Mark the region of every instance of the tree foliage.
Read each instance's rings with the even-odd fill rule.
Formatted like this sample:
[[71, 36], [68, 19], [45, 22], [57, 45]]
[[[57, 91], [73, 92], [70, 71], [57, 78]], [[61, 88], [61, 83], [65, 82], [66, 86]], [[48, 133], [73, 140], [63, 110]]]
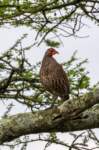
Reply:
[[21, 26], [25, 26], [30, 27], [36, 32], [36, 36], [35, 39], [39, 45], [42, 41], [44, 41], [48, 38], [49, 40], [49, 36], [55, 36], [57, 37], [62, 36], [66, 37], [71, 36], [77, 36], [78, 35], [78, 31], [84, 27], [85, 23], [85, 18], [88, 18], [92, 20], [98, 25], [99, 23], [99, 19], [98, 15], [99, 11], [99, 2], [95, 0], [47, 0], [1, 0], [0, 3], [0, 23], [2, 27], [4, 24], [8, 24], [16, 26], [14, 27]]
[[[53, 101], [52, 95], [43, 88], [40, 82], [39, 77], [39, 72], [40, 62], [32, 66], [27, 58], [27, 52], [33, 47], [35, 42], [38, 45], [45, 41], [47, 46], [59, 47], [61, 37], [67, 37], [74, 36], [79, 37], [79, 31], [85, 26], [84, 19], [90, 19], [99, 25], [99, 15], [98, 17], [99, 9], [99, 2], [95, 0], [50, 0], [0, 0], [0, 26], [15, 26], [13, 27], [25, 26], [32, 29], [35, 33], [35, 40], [33, 44], [23, 47], [22, 42], [27, 36], [25, 33], [21, 38], [17, 40], [15, 44], [7, 50], [7, 51], [0, 55], [0, 94], [1, 104], [6, 103], [7, 107], [5, 112], [1, 118], [4, 119], [8, 118], [9, 115], [11, 115], [15, 106], [18, 107], [21, 105], [23, 109], [23, 113], [27, 110], [33, 113], [48, 109], [52, 105]], [[99, 142], [98, 138], [92, 130], [88, 130], [81, 133], [70, 133], [72, 140], [71, 144], [66, 142], [68, 141], [61, 140], [57, 133], [53, 132], [46, 134], [31, 135], [31, 136], [26, 135], [13, 141], [9, 143], [4, 143], [3, 146], [7, 146], [11, 149], [13, 149], [18, 145], [20, 145], [20, 149], [26, 150], [28, 144], [37, 141], [46, 141], [45, 148], [46, 149], [53, 143], [62, 145], [70, 150], [74, 149], [78, 149], [80, 150], [85, 149], [90, 150], [89, 144], [89, 140], [93, 141], [97, 149]], [[70, 95], [71, 99], [78, 99], [84, 96], [86, 97], [86, 93], [92, 91], [94, 92], [98, 87], [98, 83], [92, 87], [90, 85], [90, 78], [88, 72], [85, 67], [85, 65], [88, 61], [87, 59], [81, 60], [77, 58], [77, 52], [74, 52], [70, 59], [62, 64], [69, 77], [71, 87], [71, 91]], [[54, 105], [57, 107], [63, 103], [58, 98]]]

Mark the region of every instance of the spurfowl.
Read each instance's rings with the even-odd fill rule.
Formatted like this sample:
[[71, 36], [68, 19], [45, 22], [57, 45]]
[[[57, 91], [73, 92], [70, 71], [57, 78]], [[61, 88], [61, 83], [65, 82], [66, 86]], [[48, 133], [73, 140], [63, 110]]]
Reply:
[[50, 48], [45, 52], [45, 54], [43, 58], [41, 67], [40, 72], [40, 76], [41, 82], [47, 91], [48, 91], [53, 94], [53, 95], [58, 97], [59, 96], [62, 100], [66, 100], [69, 99], [69, 82], [66, 74], [62, 67], [53, 57], [53, 55], [58, 54], [58, 51], [54, 50], [56, 49]]

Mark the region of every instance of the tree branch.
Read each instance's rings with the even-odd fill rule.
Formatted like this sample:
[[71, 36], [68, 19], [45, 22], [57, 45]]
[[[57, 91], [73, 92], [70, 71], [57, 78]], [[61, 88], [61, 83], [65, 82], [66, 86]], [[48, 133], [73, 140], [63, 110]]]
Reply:
[[4, 83], [3, 81], [3, 84], [5, 85], [1, 86], [0, 89], [0, 93], [2, 93], [6, 92], [6, 91], [8, 87], [11, 82], [12, 77], [15, 71], [12, 69], [10, 74], [5, 84]]
[[56, 108], [48, 109], [36, 112], [25, 113], [21, 114], [14, 115], [6, 118], [1, 119], [0, 124], [0, 144], [2, 144], [5, 142], [7, 142], [24, 135], [29, 134], [45, 132], [62, 132], [75, 131], [79, 130], [95, 128], [99, 127], [99, 107], [98, 105], [94, 106], [95, 104], [99, 103], [99, 90], [98, 90], [94, 93], [89, 93], [82, 97], [79, 97], [79, 99], [71, 100], [69, 100], [63, 103], [60, 107]]

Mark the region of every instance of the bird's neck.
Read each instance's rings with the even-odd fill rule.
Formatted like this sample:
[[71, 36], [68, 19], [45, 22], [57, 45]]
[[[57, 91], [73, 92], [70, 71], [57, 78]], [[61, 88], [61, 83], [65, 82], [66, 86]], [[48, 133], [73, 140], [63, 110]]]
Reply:
[[51, 61], [55, 61], [55, 60], [52, 56], [48, 56], [47, 54], [47, 56], [45, 55], [43, 59], [42, 64], [46, 64], [44, 65], [50, 64]]

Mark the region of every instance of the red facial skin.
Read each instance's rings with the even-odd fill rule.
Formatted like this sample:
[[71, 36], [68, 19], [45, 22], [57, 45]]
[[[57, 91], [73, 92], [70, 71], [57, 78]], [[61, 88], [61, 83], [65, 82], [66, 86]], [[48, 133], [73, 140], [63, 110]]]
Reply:
[[53, 48], [49, 48], [48, 51], [48, 55], [52, 57], [53, 55], [58, 54], [60, 53]]

